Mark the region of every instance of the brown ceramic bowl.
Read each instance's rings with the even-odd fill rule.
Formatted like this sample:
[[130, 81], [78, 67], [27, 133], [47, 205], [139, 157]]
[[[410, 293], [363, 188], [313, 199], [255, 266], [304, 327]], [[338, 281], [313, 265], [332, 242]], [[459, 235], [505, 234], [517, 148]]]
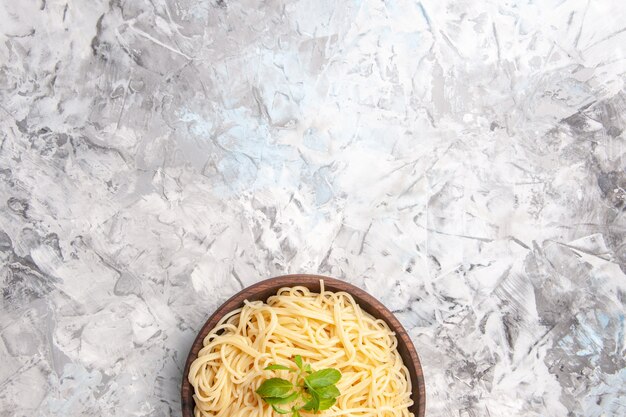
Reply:
[[320, 292], [320, 279], [324, 280], [325, 289], [335, 292], [343, 291], [352, 295], [361, 308], [376, 318], [383, 319], [396, 334], [398, 341], [398, 351], [409, 371], [412, 387], [412, 397], [414, 404], [409, 410], [417, 417], [423, 417], [425, 412], [425, 389], [423, 375], [419, 358], [412, 342], [405, 330], [396, 318], [383, 304], [367, 293], [354, 285], [333, 278], [317, 275], [286, 275], [265, 280], [244, 289], [232, 297], [223, 304], [211, 315], [198, 334], [192, 346], [186, 361], [181, 391], [182, 417], [194, 417], [194, 411], [193, 388], [189, 382], [187, 377], [191, 363], [196, 359], [205, 337], [224, 315], [233, 310], [242, 307], [244, 300], [254, 301], [259, 300], [265, 301], [283, 287], [304, 286], [315, 292]]

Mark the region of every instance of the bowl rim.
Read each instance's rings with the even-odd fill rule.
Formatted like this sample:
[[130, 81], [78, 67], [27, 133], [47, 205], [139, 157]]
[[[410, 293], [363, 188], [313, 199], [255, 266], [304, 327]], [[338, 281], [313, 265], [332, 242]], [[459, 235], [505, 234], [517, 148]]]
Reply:
[[[187, 378], [191, 364], [196, 358], [205, 337], [223, 316], [231, 311], [241, 307], [245, 299], [266, 301], [268, 297], [274, 294], [281, 288], [286, 287], [303, 286], [319, 290], [320, 279], [324, 281], [325, 288], [332, 291], [345, 291], [352, 295], [362, 309], [377, 318], [383, 319], [396, 334], [398, 341], [398, 350], [409, 372], [412, 385], [412, 398], [415, 404], [411, 407], [415, 417], [424, 417], [425, 411], [425, 383], [420, 360], [413, 343], [406, 330], [392, 312], [373, 296], [362, 289], [345, 281], [326, 276], [314, 274], [291, 274], [273, 277], [263, 280], [244, 288], [224, 302], [211, 314], [197, 334], [187, 356], [185, 364], [181, 387], [181, 408], [183, 417], [194, 417], [194, 411], [193, 388]], [[407, 356], [411, 363], [407, 365]]]

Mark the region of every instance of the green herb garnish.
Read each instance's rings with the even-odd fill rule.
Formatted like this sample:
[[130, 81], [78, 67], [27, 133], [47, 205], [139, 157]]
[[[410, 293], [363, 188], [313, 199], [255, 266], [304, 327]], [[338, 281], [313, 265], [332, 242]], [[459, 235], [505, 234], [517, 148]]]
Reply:
[[[305, 364], [300, 355], [296, 355], [293, 360], [298, 369], [291, 368], [283, 365], [271, 364], [264, 370], [285, 370], [293, 373], [297, 373], [296, 384], [281, 378], [271, 378], [264, 381], [255, 392], [279, 414], [291, 414], [291, 417], [301, 417], [300, 410], [312, 411], [314, 413], [328, 409], [335, 404], [336, 400], [340, 393], [335, 384], [341, 379], [341, 373], [336, 369], [330, 368], [314, 371], [309, 364]], [[277, 406], [291, 404], [291, 408], [285, 409]], [[301, 405], [293, 405], [297, 400]]]

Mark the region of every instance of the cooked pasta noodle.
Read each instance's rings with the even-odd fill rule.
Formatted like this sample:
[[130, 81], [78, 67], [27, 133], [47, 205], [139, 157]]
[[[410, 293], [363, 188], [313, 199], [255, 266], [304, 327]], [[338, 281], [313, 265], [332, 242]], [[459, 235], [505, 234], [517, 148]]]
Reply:
[[[396, 348], [397, 339], [386, 323], [363, 312], [349, 293], [324, 291], [323, 281], [319, 295], [301, 286], [283, 288], [265, 302], [245, 302], [244, 306], [225, 315], [215, 328], [205, 337], [202, 348], [190, 368], [188, 379], [194, 389], [195, 417], [275, 417], [280, 416], [254, 392], [266, 378], [279, 377], [293, 381], [295, 377], [286, 370], [268, 371], [263, 369], [271, 363], [291, 366], [294, 355], [299, 355], [315, 369], [336, 368], [343, 374], [337, 385], [341, 394], [333, 407], [321, 412], [321, 416], [339, 416], [414, 417], [408, 409], [412, 404], [409, 373]], [[313, 415], [301, 410], [303, 416]]]

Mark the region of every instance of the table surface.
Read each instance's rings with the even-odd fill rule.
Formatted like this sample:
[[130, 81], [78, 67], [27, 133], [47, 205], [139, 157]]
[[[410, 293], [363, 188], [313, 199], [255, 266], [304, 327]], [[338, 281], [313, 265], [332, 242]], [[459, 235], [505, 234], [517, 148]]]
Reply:
[[179, 416], [182, 367], [195, 334], [212, 311], [241, 288], [268, 277], [290, 273], [319, 273], [344, 279], [372, 293], [397, 315], [409, 332], [424, 363], [428, 416], [625, 416], [626, 190], [625, 152], [626, 98], [626, 9], [616, 1], [555, 0], [537, 1], [428, 0], [418, 1], [254, 1], [250, 0], [0, 1], [0, 416]]

